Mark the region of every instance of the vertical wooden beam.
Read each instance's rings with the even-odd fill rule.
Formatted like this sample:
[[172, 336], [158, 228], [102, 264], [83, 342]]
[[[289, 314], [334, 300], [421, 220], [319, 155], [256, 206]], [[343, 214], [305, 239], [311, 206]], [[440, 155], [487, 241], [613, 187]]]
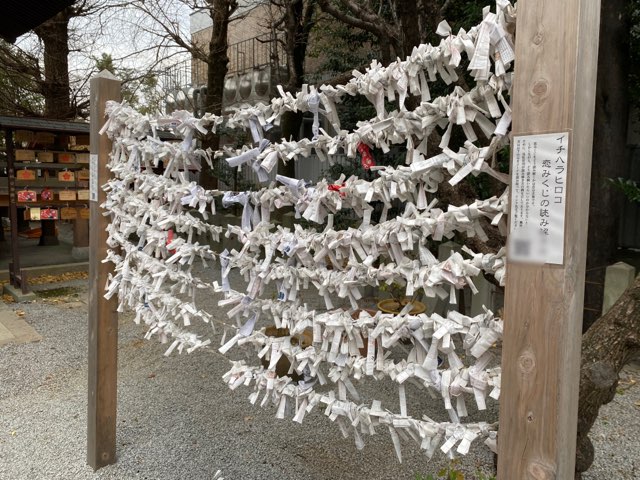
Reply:
[[16, 188], [15, 151], [13, 136], [13, 130], [5, 129], [5, 139], [7, 159], [8, 181], [9, 214], [11, 229], [11, 253], [12, 261], [10, 267], [10, 284], [16, 288], [20, 286], [17, 276], [20, 276], [19, 242], [18, 229], [17, 197]]
[[109, 72], [105, 70], [91, 79], [90, 88], [90, 115], [91, 119], [90, 142], [91, 174], [90, 189], [93, 194], [98, 186], [97, 201], [92, 197], [90, 204], [89, 326], [88, 333], [88, 415], [87, 438], [87, 462], [94, 470], [115, 462], [116, 454], [117, 367], [118, 324], [117, 299], [106, 300], [103, 296], [108, 274], [113, 271], [111, 265], [100, 263], [106, 257], [108, 236], [105, 230], [109, 222], [108, 218], [103, 216], [100, 206], [105, 200], [106, 194], [99, 187], [108, 181], [110, 173], [106, 166], [111, 148], [111, 141], [104, 135], [99, 135], [99, 131], [105, 120], [105, 102], [109, 100], [121, 100], [121, 83]]
[[588, 214], [600, 9], [600, 0], [519, 0], [518, 7], [515, 77], [512, 101], [514, 135], [571, 131], [571, 141], [568, 160], [564, 246], [564, 264], [540, 266], [512, 263], [508, 268], [505, 303], [505, 321], [500, 408], [498, 475], [499, 480], [552, 479], [565, 480], [574, 479], [582, 315], [587, 237]]

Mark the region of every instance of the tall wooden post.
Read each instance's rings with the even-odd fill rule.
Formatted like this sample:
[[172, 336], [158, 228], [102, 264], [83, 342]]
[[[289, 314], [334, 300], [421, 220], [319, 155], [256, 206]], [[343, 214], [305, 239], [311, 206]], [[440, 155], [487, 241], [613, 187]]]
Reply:
[[110, 173], [106, 166], [111, 148], [111, 141], [104, 135], [99, 135], [99, 131], [105, 120], [105, 102], [109, 100], [121, 100], [121, 83], [109, 72], [105, 70], [91, 79], [90, 88], [90, 115], [91, 119], [90, 144], [90, 248], [89, 289], [88, 385], [87, 462], [94, 470], [115, 462], [116, 454], [117, 367], [118, 323], [117, 299], [105, 300], [104, 292], [108, 274], [113, 271], [111, 265], [100, 263], [106, 257], [108, 236], [105, 230], [109, 222], [108, 218], [103, 216], [100, 206], [105, 200], [106, 193], [99, 188], [109, 180]]
[[[563, 261], [557, 265], [509, 264], [505, 300], [505, 321], [500, 408], [498, 475], [499, 480], [552, 479], [565, 480], [574, 479], [582, 316], [586, 253], [593, 126], [598, 46], [600, 2], [596, 0], [520, 0], [518, 4], [515, 79], [512, 102], [514, 135], [553, 132], [569, 132], [570, 142], [567, 161]], [[514, 172], [513, 148], [510, 171]], [[517, 180], [512, 175], [512, 187]]]
[[17, 287], [22, 283], [19, 253], [18, 220], [16, 184], [15, 156], [15, 152], [13, 136], [13, 130], [7, 129], [5, 135], [7, 161], [8, 177], [9, 215], [11, 227], [11, 253], [12, 263], [10, 267], [10, 284]]

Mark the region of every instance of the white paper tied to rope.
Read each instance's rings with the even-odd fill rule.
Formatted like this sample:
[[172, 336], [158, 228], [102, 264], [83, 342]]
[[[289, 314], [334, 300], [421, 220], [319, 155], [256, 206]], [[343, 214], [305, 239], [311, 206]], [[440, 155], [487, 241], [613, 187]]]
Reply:
[[249, 197], [247, 193], [239, 193], [225, 192], [222, 199], [222, 203], [223, 207], [228, 208], [232, 205], [237, 203], [243, 206], [243, 211], [241, 221], [241, 226], [244, 231], [251, 231], [252, 227], [252, 223], [253, 209], [249, 201]]
[[[489, 48], [496, 47], [500, 49], [500, 60], [496, 62], [496, 73], [482, 82], [468, 94], [473, 97], [478, 89], [493, 88], [494, 94], [500, 97], [505, 84], [506, 73], [501, 65], [508, 64], [513, 55], [507, 25], [514, 20], [513, 7], [500, 0], [497, 5], [498, 14], [487, 14], [480, 27], [474, 27], [468, 31], [462, 30], [456, 35], [452, 35], [447, 24], [440, 24], [439, 33], [445, 36], [438, 47], [423, 45], [414, 48], [411, 56], [404, 61], [395, 62], [384, 68], [374, 61], [365, 73], [354, 72], [355, 77], [347, 85], [334, 87], [323, 85], [319, 90], [306, 86], [294, 96], [280, 88], [281, 97], [273, 99], [271, 103], [236, 109], [231, 115], [224, 117], [207, 115], [193, 124], [185, 123], [182, 118], [173, 118], [166, 123], [179, 128], [199, 131], [206, 125], [214, 131], [219, 124], [226, 123], [229, 128], [250, 128], [256, 139], [261, 138], [261, 130], [269, 128], [270, 122], [278, 123], [281, 115], [287, 111], [313, 111], [316, 107], [315, 94], [319, 97], [326, 109], [317, 111], [326, 115], [339, 132], [340, 129], [333, 106], [345, 95], [363, 94], [369, 96], [376, 107], [379, 120], [386, 120], [387, 115], [381, 102], [385, 96], [395, 99], [395, 91], [401, 97], [407, 83], [413, 91], [420, 88], [424, 102], [428, 101], [428, 89], [424, 73], [426, 69], [430, 81], [435, 81], [437, 73], [447, 82], [452, 82], [455, 72], [451, 67], [457, 64], [457, 52], [465, 51], [472, 61], [478, 64], [477, 70], [486, 75], [487, 67], [491, 66], [491, 58], [486, 50], [487, 37]], [[283, 159], [295, 158], [301, 154], [306, 157], [310, 153], [308, 141], [302, 140], [298, 142], [285, 142], [274, 147]], [[349, 152], [354, 152], [358, 143], [363, 140], [386, 150], [389, 138], [364, 138], [364, 131], [342, 146]], [[314, 129], [314, 136], [320, 143], [313, 141], [318, 155], [324, 155], [323, 148], [335, 149], [336, 137], [322, 136]], [[396, 128], [394, 121], [386, 126], [394, 125], [395, 132], [405, 131], [406, 127]], [[483, 131], [490, 128], [485, 121], [481, 120]], [[499, 117], [494, 108], [490, 107], [493, 117]], [[465, 133], [470, 134], [469, 126], [464, 124]], [[288, 151], [280, 150], [285, 146]], [[114, 128], [110, 124], [108, 130]]]
[[239, 155], [225, 159], [230, 167], [239, 167], [247, 163], [256, 173], [260, 182], [269, 182], [268, 172], [271, 170], [266, 170], [258, 160], [260, 155], [270, 144], [269, 140], [263, 138], [259, 142], [258, 146]]
[[306, 101], [307, 101], [308, 110], [313, 114], [312, 133], [313, 134], [312, 141], [317, 141], [319, 134], [319, 125], [320, 97], [317, 91], [314, 87], [311, 93], [307, 97]]
[[189, 194], [181, 198], [181, 203], [183, 206], [187, 205], [193, 208], [197, 207], [200, 213], [206, 216], [205, 212], [209, 204], [211, 204], [211, 213], [215, 215], [215, 204], [212, 200], [212, 197], [200, 186], [193, 183], [189, 187]]

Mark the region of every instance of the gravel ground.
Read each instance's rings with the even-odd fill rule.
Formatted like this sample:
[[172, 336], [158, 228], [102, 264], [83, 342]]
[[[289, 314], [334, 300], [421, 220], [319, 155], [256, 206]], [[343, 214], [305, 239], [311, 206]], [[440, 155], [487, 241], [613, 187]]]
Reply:
[[[439, 454], [430, 462], [414, 444], [403, 443], [403, 463], [398, 463], [389, 435], [385, 432], [365, 439], [366, 447], [357, 452], [352, 438], [343, 439], [338, 428], [315, 409], [300, 426], [289, 419], [276, 420], [274, 407], [263, 408], [251, 406], [247, 400], [249, 390], [230, 391], [219, 378], [228, 368], [227, 360], [212, 349], [198, 351], [190, 355], [163, 356], [166, 345], [142, 340], [144, 328], [133, 323], [127, 314], [120, 317], [117, 462], [94, 473], [86, 464], [87, 328], [86, 281], [73, 281], [39, 288], [73, 287], [79, 294], [39, 299], [34, 303], [9, 306], [26, 312], [24, 317], [43, 337], [43, 342], [0, 348], [0, 479], [210, 479], [219, 468], [227, 480], [247, 479], [312, 480], [346, 479], [415, 479], [417, 474], [435, 473], [449, 462]], [[596, 463], [585, 479], [592, 480], [640, 478], [639, 414], [640, 390], [632, 381], [640, 375], [638, 367], [629, 367], [623, 393], [604, 409], [594, 431], [597, 453]], [[492, 473], [492, 454], [479, 443], [457, 467], [465, 472], [467, 479], [478, 478], [478, 472]], [[425, 413], [436, 419], [447, 419], [440, 400], [434, 405], [424, 392], [408, 389], [409, 411], [414, 414]], [[386, 382], [358, 387], [363, 396], [380, 398], [389, 408], [397, 410], [397, 389]], [[493, 404], [483, 415], [474, 414], [469, 421], [497, 419], [497, 405]], [[208, 298], [209, 312], [215, 303], [215, 298]]]

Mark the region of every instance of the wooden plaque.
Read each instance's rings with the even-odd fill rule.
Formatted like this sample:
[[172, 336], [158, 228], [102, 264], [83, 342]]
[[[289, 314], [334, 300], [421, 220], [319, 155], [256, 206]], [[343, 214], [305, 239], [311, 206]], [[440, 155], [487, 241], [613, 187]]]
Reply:
[[39, 144], [43, 144], [50, 145], [55, 143], [55, 135], [51, 133], [47, 132], [36, 132], [34, 141]]
[[15, 133], [15, 141], [21, 143], [29, 143], [33, 142], [34, 137], [34, 133], [32, 131], [26, 130], [16, 130]]
[[59, 199], [62, 201], [75, 201], [77, 197], [76, 196], [76, 192], [73, 190], [61, 190], [63, 191], [59, 191]]
[[35, 180], [36, 176], [36, 172], [33, 170], [21, 169], [23, 170], [17, 170], [16, 173], [16, 179], [21, 180]]
[[57, 220], [58, 218], [58, 210], [54, 208], [42, 208], [40, 212], [40, 216], [41, 220]]
[[37, 199], [37, 195], [35, 191], [27, 190], [19, 190], [21, 191], [17, 191], [17, 201], [20, 202], [35, 202]]
[[89, 164], [90, 160], [90, 157], [88, 153], [80, 153], [76, 154], [76, 162], [80, 164]]
[[48, 188], [44, 188], [41, 192], [40, 196], [43, 201], [48, 201], [53, 200], [54, 196], [54, 194], [52, 190]]
[[63, 220], [70, 220], [77, 219], [78, 217], [78, 211], [76, 208], [70, 207], [64, 207], [60, 208], [60, 218]]
[[58, 173], [58, 180], [62, 182], [73, 182], [75, 181], [75, 177], [74, 172], [70, 171], [62, 171]]
[[61, 163], [75, 163], [75, 154], [71, 153], [58, 153], [58, 162]]
[[35, 151], [31, 150], [16, 150], [15, 153], [15, 160], [17, 161], [26, 162], [35, 161]]
[[77, 171], [77, 179], [81, 181], [86, 181], [90, 179], [90, 171], [87, 169], [82, 169]]
[[84, 189], [82, 190], [78, 190], [77, 192], [77, 196], [78, 200], [89, 200], [89, 190]]
[[51, 163], [54, 161], [54, 157], [53, 152], [43, 151], [37, 153], [37, 157], [39, 162], [46, 163]]
[[38, 207], [32, 207], [25, 210], [25, 215], [27, 220], [40, 220], [41, 218], [41, 209]]
[[83, 219], [90, 219], [90, 209], [87, 207], [77, 208], [78, 212], [78, 218]]

